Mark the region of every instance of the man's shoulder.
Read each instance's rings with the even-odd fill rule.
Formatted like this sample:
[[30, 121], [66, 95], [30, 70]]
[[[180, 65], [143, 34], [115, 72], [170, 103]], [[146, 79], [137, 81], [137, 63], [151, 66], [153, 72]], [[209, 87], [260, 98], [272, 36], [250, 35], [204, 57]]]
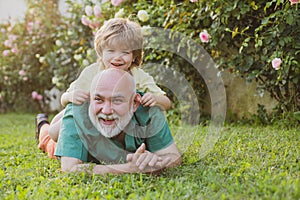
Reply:
[[165, 120], [162, 112], [159, 107], [156, 106], [152, 107], [145, 106], [140, 105], [137, 110], [136, 110], [134, 114], [134, 118], [139, 125], [144, 126], [148, 125], [150, 121], [151, 120], [155, 117], [158, 118], [156, 117], [160, 118], [155, 120]]

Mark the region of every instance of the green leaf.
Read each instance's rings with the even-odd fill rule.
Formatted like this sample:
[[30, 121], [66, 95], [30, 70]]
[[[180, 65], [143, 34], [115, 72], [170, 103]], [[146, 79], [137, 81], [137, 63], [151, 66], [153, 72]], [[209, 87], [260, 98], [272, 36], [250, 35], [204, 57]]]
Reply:
[[266, 18], [264, 18], [261, 22], [262, 25], [264, 25], [268, 23], [269, 19], [267, 16]]
[[300, 111], [295, 112], [293, 113], [294, 117], [298, 120], [300, 120]]
[[294, 18], [292, 14], [288, 14], [286, 18], [286, 22], [290, 25], [292, 25], [294, 21]]

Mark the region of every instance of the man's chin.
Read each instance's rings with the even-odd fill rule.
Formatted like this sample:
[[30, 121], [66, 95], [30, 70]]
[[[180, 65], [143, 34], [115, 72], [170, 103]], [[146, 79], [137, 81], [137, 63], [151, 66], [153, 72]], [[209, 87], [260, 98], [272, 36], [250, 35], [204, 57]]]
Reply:
[[107, 138], [111, 138], [121, 133], [122, 130], [118, 128], [115, 124], [113, 125], [107, 125], [101, 124], [101, 125], [97, 127], [98, 131], [100, 131], [100, 132], [103, 136]]

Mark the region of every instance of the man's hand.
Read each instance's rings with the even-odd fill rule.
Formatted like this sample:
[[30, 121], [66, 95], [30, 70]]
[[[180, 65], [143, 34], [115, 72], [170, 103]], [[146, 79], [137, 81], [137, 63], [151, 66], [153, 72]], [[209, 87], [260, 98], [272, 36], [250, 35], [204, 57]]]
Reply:
[[134, 154], [128, 154], [127, 157], [127, 162], [130, 162], [136, 166], [141, 170], [143, 170], [147, 167], [154, 168], [162, 169], [166, 167], [171, 160], [169, 157], [162, 159], [164, 158], [160, 157], [157, 155], [146, 150], [146, 145], [143, 143], [136, 151]]
[[156, 105], [157, 104], [157, 100], [155, 95], [149, 92], [148, 92], [144, 94], [141, 99], [140, 103], [144, 106], [148, 106], [152, 107]]
[[98, 174], [114, 174], [137, 173], [157, 173], [166, 168], [175, 166], [180, 165], [181, 161], [181, 156], [175, 144], [172, 144], [168, 147], [162, 150], [152, 153], [146, 150], [146, 145], [143, 143], [136, 151], [135, 153], [129, 154], [127, 156], [127, 163], [122, 164], [102, 165], [91, 166], [90, 164], [85, 164], [80, 160], [76, 158], [68, 157], [61, 157], [61, 163], [62, 171], [69, 172], [79, 171], [84, 172]]
[[88, 100], [89, 100], [90, 96], [89, 93], [85, 92], [86, 91], [79, 89], [75, 89], [77, 90], [74, 90], [70, 92], [69, 93], [69, 99], [70, 99], [69, 101], [75, 104], [79, 105], [83, 103]]

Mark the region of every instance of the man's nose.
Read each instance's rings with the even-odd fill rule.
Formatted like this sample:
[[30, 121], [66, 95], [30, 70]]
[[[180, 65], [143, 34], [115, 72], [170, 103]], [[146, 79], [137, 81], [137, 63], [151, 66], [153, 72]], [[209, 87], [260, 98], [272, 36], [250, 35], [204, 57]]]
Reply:
[[108, 115], [113, 113], [111, 103], [110, 101], [105, 101], [107, 102], [103, 103], [101, 111], [102, 113]]

